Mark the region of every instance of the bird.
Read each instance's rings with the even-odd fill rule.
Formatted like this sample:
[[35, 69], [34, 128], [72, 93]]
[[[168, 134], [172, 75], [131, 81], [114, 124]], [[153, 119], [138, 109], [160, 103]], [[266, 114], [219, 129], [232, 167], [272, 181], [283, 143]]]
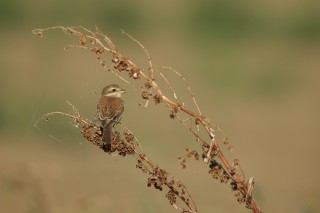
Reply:
[[112, 85], [105, 86], [102, 91], [101, 93], [101, 97], [98, 102], [97, 107], [97, 112], [96, 119], [100, 121], [101, 122], [102, 134], [102, 141], [104, 144], [104, 148], [103, 146], [104, 151], [109, 152], [111, 151], [112, 131], [112, 127], [118, 123], [120, 122], [122, 114], [124, 110], [124, 102], [121, 97], [122, 94], [125, 93], [125, 90], [120, 88], [117, 84], [110, 84]]

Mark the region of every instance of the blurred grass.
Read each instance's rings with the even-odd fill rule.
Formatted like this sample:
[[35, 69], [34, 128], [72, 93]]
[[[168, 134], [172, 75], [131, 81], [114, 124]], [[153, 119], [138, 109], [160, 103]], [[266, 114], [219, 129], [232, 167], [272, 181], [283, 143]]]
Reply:
[[[145, 187], [144, 176], [135, 171], [132, 159], [108, 158], [89, 144], [84, 144], [77, 130], [71, 126], [68, 120], [57, 117], [48, 123], [40, 122], [40, 131], [33, 126], [43, 113], [54, 111], [71, 111], [65, 100], [71, 101], [84, 116], [93, 118], [100, 88], [115, 81], [130, 91], [129, 87], [108, 73], [103, 72], [91, 54], [80, 50], [63, 51], [63, 46], [72, 39], [58, 32], [47, 34], [42, 40], [31, 34], [31, 29], [57, 25], [83, 25], [92, 29], [97, 26], [109, 35], [116, 44], [119, 50], [143, 67], [146, 67], [146, 57], [136, 45], [120, 33], [121, 28], [133, 35], [147, 47], [156, 65], [169, 65], [177, 69], [189, 80], [204, 113], [224, 130], [230, 138], [247, 175], [257, 177], [257, 200], [263, 210], [270, 212], [319, 212], [319, 188], [317, 182], [320, 172], [310, 173], [316, 168], [319, 132], [318, 121], [320, 117], [319, 83], [320, 27], [319, 2], [314, 0], [300, 1], [289, 0], [261, 2], [249, 1], [163, 1], [159, 2], [141, 1], [37, 1], [14, 1], [2, 0], [0, 4], [0, 43], [1, 47], [0, 68], [0, 134], [0, 198], [6, 197], [5, 212], [14, 211], [16, 201], [29, 197], [26, 205], [16, 212], [41, 212], [30, 194], [20, 193], [19, 188], [14, 188], [15, 181], [24, 183], [24, 176], [19, 173], [22, 166], [32, 180], [44, 186], [41, 191], [44, 195], [49, 212], [84, 212], [109, 210], [127, 212], [174, 212], [160, 193]], [[201, 165], [194, 163], [189, 171], [181, 171], [171, 162], [187, 148], [198, 149], [188, 134], [173, 121], [164, 119], [167, 115], [165, 107], [157, 106], [145, 111], [137, 106], [140, 94], [130, 92], [125, 96], [126, 108], [123, 120], [137, 135], [147, 153], [160, 165], [168, 169], [170, 173], [185, 180], [202, 213], [215, 209], [219, 212], [248, 212], [245, 208], [239, 207], [226, 187], [209, 179]], [[129, 207], [124, 209], [120, 197], [127, 197]], [[187, 97], [179, 82], [177, 90], [182, 97]], [[168, 150], [167, 144], [176, 144]], [[211, 187], [213, 192], [202, 191]]]

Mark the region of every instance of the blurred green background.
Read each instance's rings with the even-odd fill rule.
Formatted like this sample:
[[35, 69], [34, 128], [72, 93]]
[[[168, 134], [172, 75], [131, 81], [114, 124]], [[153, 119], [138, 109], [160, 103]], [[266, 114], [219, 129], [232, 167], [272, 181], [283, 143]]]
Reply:
[[244, 207], [237, 204], [230, 189], [209, 177], [203, 164], [191, 161], [187, 170], [181, 170], [176, 157], [183, 155], [185, 147], [200, 150], [191, 135], [169, 118], [166, 107], [149, 105], [151, 109], [145, 110], [138, 106], [140, 95], [114, 76], [102, 69], [91, 53], [76, 49], [66, 51], [62, 49], [72, 38], [60, 32], [47, 33], [42, 39], [32, 34], [31, 29], [58, 25], [67, 26], [82, 25], [91, 29], [98, 26], [114, 41], [118, 49], [142, 67], [147, 67], [146, 57], [141, 49], [121, 33], [121, 28], [135, 36], [149, 51], [156, 66], [167, 65], [179, 70], [190, 82], [202, 111], [228, 135], [247, 177], [252, 176], [256, 177], [255, 198], [264, 212], [287, 212], [306, 213], [319, 212], [320, 188], [318, 182], [320, 175], [318, 167], [319, 155], [320, 83], [320, 2], [315, 0], [225, 1], [168, 1], [113, 1], [107, 0], [77, 1], [1, 0], [0, 5], [0, 86], [0, 212], [176, 212], [168, 203], [164, 194], [146, 187], [146, 176], [136, 169], [134, 158], [110, 157], [82, 139], [78, 129], [74, 128], [71, 121], [60, 117], [38, 124], [39, 129], [33, 125], [45, 112], [58, 111], [72, 112], [65, 100], [74, 104], [83, 116], [90, 118], [94, 117], [101, 87], [116, 82], [129, 91], [125, 95], [126, 108], [123, 121], [139, 138], [146, 153], [158, 164], [186, 184], [198, 207], [199, 212], [251, 212]]

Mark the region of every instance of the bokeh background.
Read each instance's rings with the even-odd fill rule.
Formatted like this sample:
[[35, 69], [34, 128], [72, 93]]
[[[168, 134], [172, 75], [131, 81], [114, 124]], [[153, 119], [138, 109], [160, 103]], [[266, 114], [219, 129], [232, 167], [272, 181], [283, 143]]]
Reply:
[[85, 141], [69, 119], [57, 117], [46, 123], [41, 121], [35, 129], [34, 124], [45, 112], [58, 111], [72, 112], [65, 100], [72, 102], [84, 117], [93, 118], [101, 88], [110, 83], [117, 83], [129, 91], [125, 95], [126, 108], [123, 121], [139, 138], [145, 151], [154, 162], [185, 183], [197, 204], [199, 212], [251, 212], [244, 207], [237, 204], [229, 188], [210, 178], [202, 162], [190, 162], [187, 170], [181, 170], [176, 158], [184, 153], [185, 148], [200, 150], [193, 138], [175, 121], [168, 119], [167, 107], [150, 105], [150, 109], [145, 110], [138, 106], [140, 94], [112, 75], [102, 69], [91, 53], [75, 49], [64, 52], [63, 48], [72, 38], [60, 32], [51, 32], [40, 38], [31, 33], [31, 29], [58, 25], [69, 26], [83, 25], [93, 30], [96, 25], [113, 40], [120, 51], [142, 67], [147, 67], [146, 57], [141, 49], [121, 33], [121, 28], [135, 36], [149, 50], [155, 65], [167, 65], [175, 68], [189, 80], [203, 113], [227, 134], [246, 174], [256, 178], [255, 197], [263, 212], [286, 212], [307, 213], [320, 212], [319, 162], [320, 76], [320, 2], [315, 0], [223, 1], [168, 1], [113, 1], [107, 0], [79, 1], [0, 0], [0, 100], [0, 212], [7, 212], [167, 212], [176, 212], [168, 203], [164, 194], [146, 186], [146, 176], [135, 168], [135, 160], [130, 157], [111, 157]]

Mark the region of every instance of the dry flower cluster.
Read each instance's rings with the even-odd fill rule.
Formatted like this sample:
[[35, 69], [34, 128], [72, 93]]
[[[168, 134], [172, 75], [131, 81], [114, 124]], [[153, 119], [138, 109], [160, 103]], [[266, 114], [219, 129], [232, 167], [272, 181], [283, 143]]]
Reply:
[[[135, 157], [137, 161], [136, 168], [140, 169], [144, 173], [148, 175], [147, 184], [148, 187], [153, 187], [156, 189], [162, 191], [165, 187], [167, 190], [166, 197], [174, 208], [182, 212], [198, 212], [195, 204], [187, 190], [184, 184], [170, 176], [167, 171], [154, 164], [147, 156], [147, 155], [138, 149], [139, 143], [133, 133], [123, 125], [121, 125], [124, 131], [120, 132], [117, 131], [112, 133], [112, 138], [111, 149], [105, 149], [105, 144], [102, 140], [102, 128], [88, 119], [82, 117], [74, 106], [69, 102], [67, 103], [73, 107], [74, 114], [70, 114], [62, 112], [51, 112], [44, 115], [43, 117], [45, 121], [49, 121], [51, 116], [56, 115], [60, 115], [71, 118], [80, 130], [84, 138], [89, 142], [110, 154], [117, 154], [123, 156], [130, 155]], [[186, 205], [186, 208], [180, 208], [177, 204], [177, 197]]]
[[[149, 66], [146, 71], [138, 67], [130, 60], [119, 52], [111, 40], [97, 28], [94, 32], [82, 27], [68, 27], [57, 26], [46, 28], [33, 30], [33, 33], [42, 37], [46, 31], [55, 30], [60, 30], [69, 35], [75, 36], [78, 40], [76, 44], [66, 46], [65, 49], [72, 47], [85, 49], [93, 52], [101, 64], [104, 69], [111, 72], [122, 80], [141, 92], [141, 97], [146, 103], [142, 107], [147, 107], [151, 99], [156, 104], [164, 104], [168, 106], [169, 110], [169, 117], [176, 120], [192, 134], [200, 145], [200, 151], [190, 150], [186, 150], [185, 156], [180, 158], [182, 167], [186, 169], [186, 160], [192, 158], [198, 160], [202, 159], [203, 162], [208, 165], [208, 173], [215, 179], [230, 186], [238, 202], [242, 204], [256, 213], [261, 211], [257, 206], [256, 202], [252, 196], [254, 185], [254, 177], [246, 179], [240, 165], [239, 161], [236, 157], [231, 161], [226, 158], [219, 144], [225, 145], [230, 152], [234, 155], [233, 149], [227, 138], [219, 128], [211, 123], [207, 117], [202, 114], [187, 80], [177, 71], [169, 67], [154, 67], [149, 54], [142, 44], [140, 43], [130, 35], [123, 31], [123, 33], [139, 45], [145, 52], [148, 58]], [[118, 132], [113, 133], [112, 145], [110, 153], [117, 153], [123, 156], [132, 155], [137, 159], [137, 163], [136, 167], [148, 175], [147, 186], [160, 190], [167, 189], [166, 197], [174, 208], [182, 212], [197, 212], [196, 206], [186, 188], [186, 186], [179, 181], [169, 176], [167, 171], [154, 164], [146, 154], [138, 150], [139, 144], [132, 132], [126, 128], [122, 133]], [[80, 126], [83, 138], [104, 150], [104, 145], [101, 141], [101, 128], [87, 119], [82, 118], [75, 108], [73, 107], [75, 115], [58, 112], [46, 113], [46, 118], [54, 114], [61, 114], [65, 116], [70, 117]], [[195, 112], [186, 107], [183, 102], [179, 100], [172, 84], [164, 74], [163, 70], [170, 71], [183, 81], [197, 111]], [[165, 94], [159, 84], [156, 80], [155, 76], [160, 77], [172, 94]], [[184, 208], [177, 206], [177, 199], [180, 199], [185, 206]], [[216, 139], [217, 134], [221, 135], [225, 138], [221, 141]], [[205, 136], [200, 134], [201, 129], [205, 131]], [[107, 60], [107, 56], [111, 56], [111, 59]], [[123, 77], [126, 72], [127, 78]], [[187, 117], [187, 119], [182, 118], [182, 116]], [[112, 69], [107, 66], [111, 65]]]

